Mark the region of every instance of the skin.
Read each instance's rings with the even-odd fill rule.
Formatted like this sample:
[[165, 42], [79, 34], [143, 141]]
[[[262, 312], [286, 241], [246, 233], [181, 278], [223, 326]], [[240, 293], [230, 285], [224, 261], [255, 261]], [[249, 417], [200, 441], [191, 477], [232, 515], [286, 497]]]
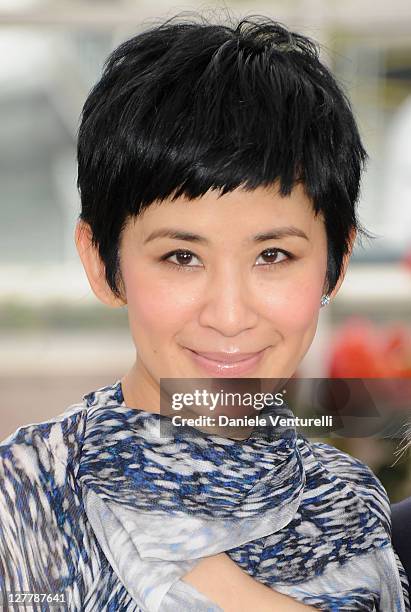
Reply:
[[[252, 373], [244, 374], [250, 378], [291, 378], [312, 343], [317, 327], [321, 298], [326, 289], [327, 241], [323, 217], [314, 215], [312, 204], [301, 185], [297, 185], [288, 197], [283, 197], [275, 186], [248, 191], [239, 189], [220, 197], [218, 192], [210, 191], [203, 197], [190, 201], [184, 197], [152, 204], [139, 218], [128, 220], [120, 242], [120, 264], [124, 291], [121, 299], [115, 297], [105, 281], [103, 264], [91, 243], [90, 227], [78, 221], [75, 234], [77, 248], [91, 287], [97, 298], [110, 307], [127, 306], [130, 330], [136, 349], [135, 362], [121, 380], [126, 406], [159, 413], [160, 378], [199, 378], [207, 376], [190, 357], [187, 348], [202, 351], [229, 351], [254, 352], [266, 348], [264, 356]], [[202, 560], [184, 578], [227, 610], [299, 610], [307, 607], [266, 587], [249, 576], [226, 555], [222, 553]], [[207, 242], [161, 237], [147, 241], [148, 237], [159, 228], [171, 228], [203, 236]], [[307, 236], [288, 236], [256, 242], [252, 237], [283, 226], [297, 228]], [[344, 260], [342, 273], [330, 296], [335, 297], [343, 280], [350, 253]], [[189, 251], [188, 255], [176, 256], [174, 250]], [[216, 576], [211, 588], [210, 577], [214, 571]], [[352, 232], [351, 245], [356, 237]]]
[[305, 605], [288, 596], [279, 593], [254, 579], [244, 571], [223, 552], [216, 555], [202, 559], [191, 571], [181, 579], [190, 584], [220, 606], [226, 612], [275, 612], [300, 612], [316, 609]]

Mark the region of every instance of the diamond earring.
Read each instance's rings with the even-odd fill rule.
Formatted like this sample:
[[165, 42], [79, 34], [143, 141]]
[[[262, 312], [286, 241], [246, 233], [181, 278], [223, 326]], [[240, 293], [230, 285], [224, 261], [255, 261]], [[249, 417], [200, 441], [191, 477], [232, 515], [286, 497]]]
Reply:
[[330, 302], [330, 298], [329, 295], [323, 295], [321, 298], [321, 303], [320, 301], [321, 307], [325, 306]]

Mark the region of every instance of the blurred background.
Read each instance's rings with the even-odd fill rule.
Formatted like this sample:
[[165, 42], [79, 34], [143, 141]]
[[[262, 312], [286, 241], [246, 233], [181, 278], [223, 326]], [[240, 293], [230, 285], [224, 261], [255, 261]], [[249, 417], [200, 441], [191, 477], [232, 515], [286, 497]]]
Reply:
[[[20, 425], [40, 421], [64, 411], [68, 405], [80, 402], [83, 394], [116, 381], [129, 369], [135, 357], [124, 309], [110, 309], [100, 304], [90, 289], [75, 248], [74, 229], [80, 206], [76, 186], [76, 136], [81, 108], [110, 51], [122, 41], [150, 25], [180, 12], [197, 10], [223, 20], [226, 13], [240, 17], [256, 13], [269, 16], [321, 42], [323, 60], [332, 68], [351, 100], [370, 159], [364, 180], [359, 210], [360, 220], [378, 238], [356, 245], [345, 281], [336, 299], [321, 311], [317, 335], [297, 374], [309, 377], [411, 378], [411, 3], [407, 0], [392, 0], [388, 3], [371, 0], [272, 0], [268, 3], [250, 0], [181, 4], [168, 0], [81, 0], [0, 0], [0, 335], [1, 441]], [[397, 440], [367, 438], [332, 440], [334, 444], [367, 462], [382, 480], [393, 502], [411, 494], [411, 458], [405, 455], [392, 467]]]

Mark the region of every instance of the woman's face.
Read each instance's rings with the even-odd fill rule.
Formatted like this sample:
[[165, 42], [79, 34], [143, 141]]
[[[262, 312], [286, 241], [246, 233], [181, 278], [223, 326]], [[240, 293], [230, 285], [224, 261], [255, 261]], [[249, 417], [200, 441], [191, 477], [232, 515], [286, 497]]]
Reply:
[[[275, 189], [258, 188], [252, 192], [239, 189], [220, 197], [212, 190], [199, 199], [190, 201], [184, 198], [152, 205], [140, 217], [129, 221], [122, 235], [120, 248], [121, 268], [126, 294], [130, 327], [137, 352], [133, 373], [141, 396], [145, 384], [152, 389], [158, 387], [160, 378], [237, 377], [290, 378], [311, 344], [316, 331], [321, 297], [324, 291], [327, 260], [326, 233], [322, 217], [315, 217], [311, 203], [301, 186], [297, 186], [288, 197], [282, 197]], [[197, 353], [221, 353], [202, 357]], [[245, 353], [254, 355], [244, 361]]]

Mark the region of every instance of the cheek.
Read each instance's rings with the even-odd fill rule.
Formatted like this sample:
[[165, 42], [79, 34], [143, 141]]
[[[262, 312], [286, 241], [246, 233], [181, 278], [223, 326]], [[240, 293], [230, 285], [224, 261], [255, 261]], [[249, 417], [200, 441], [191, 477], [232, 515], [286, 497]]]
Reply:
[[127, 290], [128, 311], [130, 324], [137, 335], [142, 331], [152, 338], [157, 335], [164, 336], [167, 331], [171, 333], [181, 327], [182, 323], [189, 315], [195, 301], [182, 292], [175, 289], [170, 285], [170, 280], [164, 281], [135, 268], [131, 273], [124, 272], [124, 279]]
[[276, 290], [266, 294], [265, 299], [265, 314], [280, 331], [291, 333], [294, 332], [303, 332], [309, 328], [317, 318], [320, 305], [322, 283], [317, 278], [313, 278], [311, 282], [303, 281], [298, 282], [286, 283]]

